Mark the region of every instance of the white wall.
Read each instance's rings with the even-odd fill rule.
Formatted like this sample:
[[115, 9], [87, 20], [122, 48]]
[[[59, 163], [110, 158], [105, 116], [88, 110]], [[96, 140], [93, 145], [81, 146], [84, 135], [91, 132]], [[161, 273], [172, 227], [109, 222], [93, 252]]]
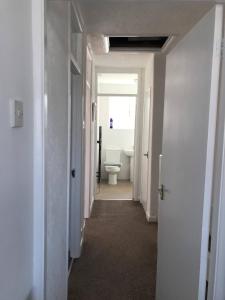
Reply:
[[47, 65], [48, 93], [47, 116], [46, 141], [46, 187], [46, 226], [47, 230], [46, 243], [46, 299], [51, 300], [62, 300], [67, 299], [67, 255], [67, 195], [67, 164], [68, 142], [68, 22], [68, 6], [67, 2], [59, 1], [49, 1], [47, 9]]
[[[0, 299], [5, 300], [10, 300], [14, 299], [21, 300], [28, 299], [32, 288], [32, 273], [33, 205], [33, 185], [32, 181], [33, 175], [33, 168], [32, 164], [33, 156], [33, 107], [32, 84], [32, 39], [31, 32], [32, 28], [31, 11], [31, 1], [27, 0], [16, 1], [8, 0], [0, 1], [1, 21], [0, 32], [1, 42], [0, 59], [1, 63], [0, 82], [0, 101], [1, 105], [0, 114], [0, 138], [1, 142], [0, 153], [0, 189], [1, 193], [0, 208]], [[9, 98], [22, 99], [24, 106], [24, 127], [12, 129], [9, 125]]]

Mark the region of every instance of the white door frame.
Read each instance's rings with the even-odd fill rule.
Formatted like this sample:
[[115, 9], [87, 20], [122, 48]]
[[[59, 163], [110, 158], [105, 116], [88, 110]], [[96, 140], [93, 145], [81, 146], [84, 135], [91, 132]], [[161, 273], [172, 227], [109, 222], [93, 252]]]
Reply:
[[46, 0], [32, 0], [32, 28], [33, 60], [33, 93], [34, 109], [33, 114], [34, 118], [33, 153], [34, 156], [33, 163], [33, 287], [32, 296], [34, 300], [44, 300], [45, 294], [45, 234], [46, 230], [45, 225], [45, 194], [46, 196], [45, 185], [45, 129], [47, 110], [46, 104], [47, 90], [45, 66], [45, 51], [46, 20], [45, 16], [46, 8]]
[[[214, 178], [215, 158], [216, 149], [215, 145], [217, 140], [217, 129], [218, 115], [217, 113], [219, 102], [220, 74], [221, 60], [222, 30], [223, 14], [223, 5], [216, 5], [215, 10], [215, 18], [214, 41], [214, 45], [212, 61], [212, 68], [210, 94], [210, 101], [209, 122], [208, 133], [207, 154], [206, 159], [205, 182], [204, 195], [203, 218], [203, 223], [205, 224], [202, 235], [201, 250], [201, 260], [199, 280], [199, 297], [200, 299], [205, 297], [205, 278], [207, 277], [208, 259], [208, 247], [210, 231], [210, 218], [213, 195], [213, 182]], [[217, 213], [219, 214], [219, 210]]]
[[225, 23], [223, 17], [223, 40], [222, 44], [220, 74], [219, 100], [218, 112], [217, 131], [215, 158], [214, 177], [212, 198], [213, 198], [211, 221], [211, 247], [209, 255], [208, 285], [208, 299], [212, 300], [225, 299], [225, 290], [224, 286], [225, 270], [225, 203], [224, 199], [225, 191], [225, 125], [225, 86], [224, 82], [225, 78], [225, 68], [224, 49]]
[[[155, 216], [151, 216], [151, 196], [152, 178], [151, 180], [152, 174], [152, 142], [153, 122], [153, 107], [154, 103], [153, 92], [153, 88], [151, 85], [149, 88], [148, 86], [150, 100], [149, 111], [149, 118], [148, 123], [149, 121], [148, 140], [148, 157], [147, 164], [148, 162], [147, 171], [147, 198], [145, 210], [146, 218], [148, 222], [155, 222], [157, 221]], [[142, 200], [142, 185], [141, 188], [141, 198]], [[141, 164], [142, 164], [142, 160], [143, 158], [141, 156]], [[141, 155], [143, 155], [142, 150], [141, 148]], [[142, 126], [142, 132], [143, 134], [143, 127], [145, 126]], [[143, 206], [144, 208], [144, 204], [141, 200]], [[142, 139], [143, 139], [143, 135], [142, 134]], [[142, 165], [141, 166], [141, 171], [142, 169]], [[142, 171], [141, 174], [142, 176]]]
[[[85, 97], [85, 153], [85, 162], [84, 191], [84, 218], [89, 218], [90, 216], [92, 204], [92, 184], [93, 184], [91, 176], [91, 169], [93, 157], [92, 148], [92, 135], [91, 137], [92, 131], [92, 78], [93, 58], [92, 51], [90, 45], [87, 45], [86, 50], [86, 64], [84, 73], [85, 81], [84, 87]], [[87, 96], [87, 92], [89, 90], [90, 95], [89, 99]], [[87, 78], [89, 74], [91, 78]], [[90, 75], [88, 72], [89, 69]]]
[[[134, 149], [134, 177], [132, 195], [133, 200], [139, 201], [138, 189], [140, 184], [139, 180], [140, 178], [139, 173], [140, 175], [140, 150], [141, 152], [140, 143], [140, 130], [141, 126], [140, 122], [141, 122], [140, 118], [141, 110], [142, 96], [143, 74], [143, 68], [130, 68], [122, 67], [124, 68], [116, 67], [103, 67], [95, 66], [95, 102], [98, 106], [98, 96], [101, 96], [101, 94], [98, 94], [97, 85], [97, 77], [99, 73], [134, 73], [138, 74], [138, 90], [137, 94], [131, 95], [132, 94], [126, 95], [129, 96], [135, 96], [137, 101], [136, 102], [135, 128], [134, 141], [134, 145], [138, 145], [138, 149]], [[95, 139], [95, 158], [97, 155], [97, 133]], [[96, 164], [92, 162], [92, 171], [94, 167], [94, 171], [92, 174], [96, 174]], [[97, 118], [95, 121], [96, 133], [97, 131]], [[116, 96], [116, 94], [106, 95], [111, 96]], [[95, 198], [95, 195], [92, 196]], [[125, 95], [125, 94], [123, 96], [127, 96]]]

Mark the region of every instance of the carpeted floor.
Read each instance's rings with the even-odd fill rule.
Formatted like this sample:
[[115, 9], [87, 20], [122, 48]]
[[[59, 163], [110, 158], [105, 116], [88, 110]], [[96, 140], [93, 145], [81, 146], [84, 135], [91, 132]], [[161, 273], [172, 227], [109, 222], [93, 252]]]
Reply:
[[138, 203], [131, 201], [104, 201], [99, 200], [94, 202], [92, 217], [86, 222], [85, 236], [85, 240], [81, 258], [75, 261], [69, 279], [69, 300], [155, 300], [156, 262], [156, 255], [157, 249], [156, 245], [157, 235], [157, 225], [147, 223], [142, 206]]
[[123, 180], [119, 180], [121, 181], [118, 181], [117, 185], [109, 185], [107, 181], [103, 181], [98, 185], [97, 190], [95, 197], [96, 200], [132, 200], [132, 183], [129, 181]]

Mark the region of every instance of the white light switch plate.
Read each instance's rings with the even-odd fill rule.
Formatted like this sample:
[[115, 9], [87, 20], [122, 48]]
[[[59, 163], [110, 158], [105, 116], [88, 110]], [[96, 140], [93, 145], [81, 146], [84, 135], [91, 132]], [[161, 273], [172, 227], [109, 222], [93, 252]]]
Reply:
[[10, 125], [12, 128], [19, 127], [23, 127], [23, 102], [18, 100], [11, 99], [10, 102]]

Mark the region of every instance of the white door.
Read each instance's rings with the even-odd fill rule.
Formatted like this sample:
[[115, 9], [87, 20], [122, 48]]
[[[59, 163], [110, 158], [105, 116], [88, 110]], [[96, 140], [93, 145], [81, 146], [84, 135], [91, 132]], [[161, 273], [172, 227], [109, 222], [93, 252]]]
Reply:
[[151, 138], [150, 139], [151, 125], [151, 116], [152, 108], [151, 89], [149, 88], [145, 93], [144, 101], [143, 114], [143, 119], [142, 140], [142, 151], [141, 156], [142, 154], [141, 175], [141, 201], [145, 209], [145, 211], [147, 211], [147, 207], [149, 188], [149, 184], [150, 180], [149, 175], [149, 160], [151, 155], [150, 150], [151, 149], [149, 146]]
[[82, 154], [83, 150], [82, 143], [83, 128], [82, 107], [82, 101], [79, 100], [82, 99], [82, 77], [78, 75], [72, 73], [71, 76], [71, 171], [70, 194], [70, 220], [69, 224], [70, 228], [70, 237], [69, 244], [70, 256], [73, 258], [78, 258], [81, 253], [81, 249], [83, 238], [83, 228], [84, 210], [82, 198], [83, 198], [82, 191], [83, 186], [82, 179], [82, 170], [83, 166], [82, 161]]
[[160, 201], [159, 212], [158, 255], [157, 290], [157, 300], [205, 300], [206, 285], [207, 251], [209, 228], [209, 222], [213, 160], [217, 96], [216, 89], [218, 85], [219, 44], [222, 26], [222, 10], [219, 6], [210, 11], [183, 39], [167, 57], [164, 120], [162, 174], [161, 181], [165, 188], [164, 200]]

